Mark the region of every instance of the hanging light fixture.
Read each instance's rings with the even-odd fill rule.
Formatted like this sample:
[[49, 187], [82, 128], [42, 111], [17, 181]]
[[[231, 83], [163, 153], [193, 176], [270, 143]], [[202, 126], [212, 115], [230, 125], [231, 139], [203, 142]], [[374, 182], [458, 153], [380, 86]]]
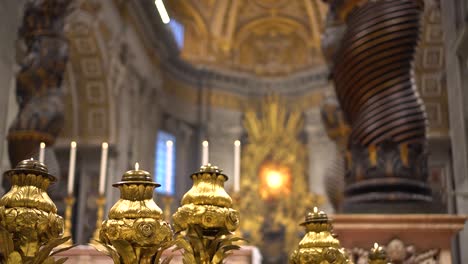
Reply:
[[155, 0], [155, 4], [162, 20], [162, 21], [164, 24], [168, 24], [170, 22], [170, 18], [164, 5], [163, 0]]

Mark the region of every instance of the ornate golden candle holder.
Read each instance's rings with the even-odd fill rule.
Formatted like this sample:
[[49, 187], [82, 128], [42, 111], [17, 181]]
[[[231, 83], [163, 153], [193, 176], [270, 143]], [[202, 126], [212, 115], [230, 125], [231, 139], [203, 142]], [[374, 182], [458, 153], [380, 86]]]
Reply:
[[62, 238], [64, 220], [58, 215], [56, 206], [47, 194], [47, 189], [51, 183], [55, 182], [56, 178], [49, 173], [45, 164], [32, 160], [22, 160], [15, 169], [9, 170], [4, 173], [5, 177], [10, 178], [12, 185], [11, 189], [0, 200], [0, 263], [35, 263], [55, 263], [55, 260], [51, 257], [50, 252], [57, 246], [70, 239], [70, 237]]
[[94, 246], [97, 247], [100, 245], [98, 241], [99, 241], [99, 237], [102, 224], [104, 216], [104, 207], [106, 204], [106, 200], [105, 196], [101, 194], [102, 195], [99, 195], [96, 201], [97, 206], [96, 223], [95, 231], [94, 232], [91, 240], [89, 244]]
[[388, 260], [386, 252], [383, 248], [376, 243], [374, 243], [374, 247], [372, 248], [371, 249], [368, 256], [369, 262], [369, 264], [385, 264], [389, 263]]
[[341, 248], [339, 240], [333, 236], [332, 231], [333, 228], [331, 222], [326, 214], [315, 207], [313, 212], [309, 213], [306, 217], [304, 222], [300, 224], [305, 227], [306, 233], [302, 240], [300, 241], [299, 246], [292, 254], [290, 258], [290, 263], [294, 264], [327, 263], [339, 264], [350, 263], [343, 249]]
[[239, 226], [239, 213], [232, 208], [232, 199], [226, 192], [224, 188], [224, 182], [229, 178], [221, 172], [223, 171], [209, 164], [201, 167], [199, 171], [191, 175], [193, 182], [192, 188], [184, 195], [181, 203], [182, 205], [173, 216], [173, 222], [175, 231], [177, 235], [177, 243], [178, 247], [184, 249], [183, 257], [184, 263], [199, 264], [205, 264], [222, 263], [230, 250], [238, 249], [239, 247], [232, 244], [240, 239], [233, 237], [232, 234]]
[[72, 214], [73, 208], [75, 201], [75, 197], [74, 199], [73, 195], [69, 194], [64, 200], [65, 206], [65, 215], [64, 236], [67, 237], [71, 237], [68, 241], [61, 245], [61, 247], [65, 247], [73, 245], [72, 228]]
[[172, 238], [172, 231], [170, 225], [163, 220], [163, 212], [153, 200], [154, 189], [160, 185], [152, 181], [152, 177], [148, 172], [141, 170], [132, 170], [127, 172], [122, 176], [122, 181], [112, 185], [119, 188], [121, 193], [120, 198], [110, 210], [108, 217], [110, 218], [102, 223], [100, 234], [100, 241], [106, 248], [106, 253], [113, 258], [115, 263], [133, 264], [136, 263], [159, 263], [159, 259], [163, 250], [170, 245]]

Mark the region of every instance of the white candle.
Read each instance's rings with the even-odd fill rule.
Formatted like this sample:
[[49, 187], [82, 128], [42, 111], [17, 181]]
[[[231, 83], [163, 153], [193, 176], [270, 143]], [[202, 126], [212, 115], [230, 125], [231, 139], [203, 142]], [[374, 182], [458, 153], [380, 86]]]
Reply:
[[169, 195], [171, 194], [171, 190], [173, 177], [172, 173], [173, 171], [172, 165], [173, 155], [173, 142], [169, 140], [166, 143], [166, 173], [165, 177], [166, 177], [165, 181], [166, 187], [165, 185], [166, 194]]
[[208, 141], [204, 140], [202, 144], [202, 165], [205, 165], [209, 163], [209, 145]]
[[40, 143], [39, 158], [39, 162], [44, 163], [45, 149], [46, 146], [44, 142], [42, 142]]
[[105, 190], [106, 171], [107, 167], [108, 151], [108, 143], [104, 142], [105, 143], [102, 143], [101, 159], [100, 168], [99, 187], [99, 194], [102, 195], [104, 194]]
[[134, 170], [137, 171], [139, 170], [139, 164], [137, 161], [134, 166]]
[[71, 143], [70, 154], [69, 168], [68, 183], [68, 194], [71, 196], [73, 194], [73, 190], [75, 173], [76, 152], [76, 147], [77, 145], [75, 141], [72, 141]]
[[240, 176], [241, 148], [241, 142], [238, 140], [237, 139], [234, 143], [234, 192], [239, 192], [240, 190]]

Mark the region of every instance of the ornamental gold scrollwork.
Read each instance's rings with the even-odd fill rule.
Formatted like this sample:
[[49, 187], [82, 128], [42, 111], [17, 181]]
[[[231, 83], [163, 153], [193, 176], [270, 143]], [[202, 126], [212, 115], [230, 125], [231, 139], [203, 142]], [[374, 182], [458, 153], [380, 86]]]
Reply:
[[324, 263], [337, 264], [345, 264], [350, 263], [344, 249], [341, 248], [339, 240], [332, 234], [333, 227], [331, 222], [326, 214], [315, 207], [313, 212], [308, 213], [304, 222], [299, 225], [306, 227], [306, 233], [300, 242], [298, 247], [291, 255], [290, 260], [290, 264], [320, 264]]
[[154, 263], [168, 263], [170, 259], [161, 260], [162, 252], [171, 245], [173, 233], [169, 224], [163, 220], [163, 215], [162, 211], [154, 201], [153, 198], [154, 189], [160, 185], [152, 181], [151, 175], [146, 171], [135, 169], [127, 172], [122, 176], [122, 181], [112, 185], [119, 188], [121, 192], [120, 198], [109, 211], [109, 219], [103, 222], [100, 231], [99, 241], [103, 247], [96, 246], [96, 249], [105, 253], [113, 258], [114, 263], [130, 264], [139, 263], [151, 264]]
[[199, 171], [191, 175], [193, 182], [193, 186], [184, 196], [181, 203], [182, 205], [173, 216], [174, 227], [177, 238], [176, 243], [179, 248], [184, 250], [183, 257], [183, 262], [193, 264], [219, 264], [223, 262], [229, 252], [240, 248], [234, 243], [243, 239], [233, 236], [233, 232], [238, 228], [240, 222], [239, 212], [232, 208], [232, 199], [226, 192], [224, 188], [224, 182], [229, 178], [221, 172], [223, 171], [214, 166], [208, 164], [201, 167]]
[[57, 214], [57, 208], [46, 192], [49, 185], [55, 182], [56, 178], [48, 173], [47, 167], [42, 163], [31, 159], [20, 162], [15, 169], [4, 172], [5, 177], [10, 179], [12, 186], [10, 190], [0, 200], [0, 263], [12, 264], [29, 263], [63, 263], [67, 258], [54, 260], [53, 255], [69, 248], [64, 248], [56, 252], [52, 252], [54, 248], [68, 241], [70, 237], [62, 237], [64, 226], [63, 218]]
[[[248, 142], [243, 149], [241, 173], [241, 192], [235, 196], [241, 197], [238, 206], [243, 218], [240, 229], [245, 237], [253, 244], [262, 247], [265, 239], [262, 233], [266, 226], [270, 226], [274, 228], [284, 228], [284, 254], [293, 251], [293, 245], [298, 243], [297, 235], [300, 231], [296, 223], [297, 219], [302, 218], [308, 210], [323, 203], [324, 197], [308, 191], [307, 158], [306, 144], [301, 139], [304, 127], [303, 113], [287, 107], [285, 101], [280, 99], [276, 94], [265, 98], [260, 114], [252, 108], [245, 113], [244, 125], [247, 132]], [[271, 193], [269, 188], [259, 178], [259, 174], [266, 163], [283, 168], [290, 174], [284, 185], [279, 189], [278, 193]], [[266, 197], [262, 197], [261, 193], [267, 193]]]

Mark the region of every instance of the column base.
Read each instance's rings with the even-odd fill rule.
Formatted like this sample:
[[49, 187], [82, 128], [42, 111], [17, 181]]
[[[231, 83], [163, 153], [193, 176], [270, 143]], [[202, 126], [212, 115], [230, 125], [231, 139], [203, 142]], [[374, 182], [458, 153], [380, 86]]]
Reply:
[[442, 214], [447, 212], [445, 207], [438, 203], [423, 201], [390, 201], [368, 202], [360, 202], [348, 201], [344, 200], [342, 207], [342, 212], [352, 214], [412, 214], [416, 213], [427, 214]]
[[[364, 214], [332, 215], [334, 231], [337, 234], [342, 246], [357, 258], [359, 254], [370, 249], [373, 245], [376, 242], [385, 247], [389, 256], [393, 259], [393, 263], [402, 263], [409, 258], [413, 257], [422, 260], [426, 258], [437, 259], [439, 263], [449, 264], [452, 263], [452, 239], [458, 232], [464, 228], [467, 216], [441, 214], [382, 214], [378, 215]], [[427, 263], [423, 261], [416, 263]]]

